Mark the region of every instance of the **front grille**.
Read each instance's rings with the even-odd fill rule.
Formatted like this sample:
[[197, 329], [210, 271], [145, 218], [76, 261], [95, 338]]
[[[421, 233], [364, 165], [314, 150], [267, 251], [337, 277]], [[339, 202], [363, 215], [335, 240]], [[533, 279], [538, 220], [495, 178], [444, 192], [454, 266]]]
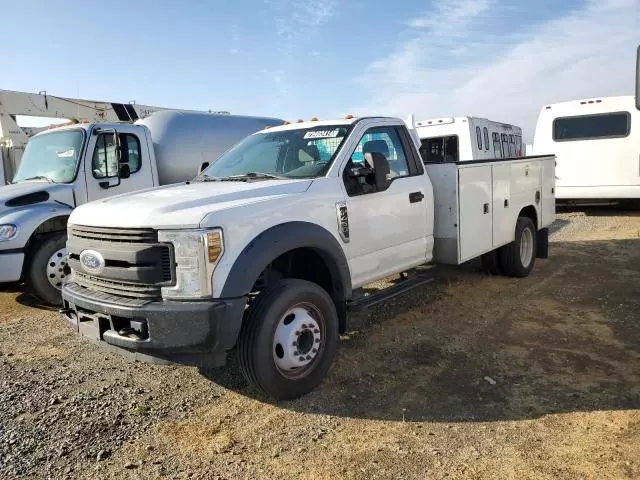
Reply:
[[86, 288], [122, 297], [130, 298], [134, 298], [146, 300], [152, 300], [160, 298], [161, 294], [161, 287], [156, 285], [150, 285], [104, 279], [88, 275], [78, 271], [74, 271], [73, 279], [77, 284]]
[[91, 241], [121, 243], [139, 243], [150, 244], [157, 243], [158, 239], [157, 231], [150, 229], [125, 229], [115, 228], [93, 227], [75, 225], [70, 227], [69, 232], [71, 236]]
[[[69, 252], [69, 264], [73, 270], [76, 284], [91, 291], [127, 299], [137, 299], [143, 301], [161, 300], [161, 287], [171, 285], [175, 282], [173, 246], [158, 242], [157, 230], [149, 229], [129, 229], [81, 226], [74, 225], [69, 227], [69, 240], [67, 245]], [[96, 250], [104, 259], [104, 270], [97, 276], [84, 268], [80, 261], [81, 252], [88, 249]]]

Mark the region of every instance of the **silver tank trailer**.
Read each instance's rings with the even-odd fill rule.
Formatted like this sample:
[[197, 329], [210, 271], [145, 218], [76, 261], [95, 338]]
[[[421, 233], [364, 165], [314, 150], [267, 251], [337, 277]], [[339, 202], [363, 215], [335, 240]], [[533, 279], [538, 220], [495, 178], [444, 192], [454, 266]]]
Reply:
[[233, 115], [225, 115], [191, 112], [159, 111], [134, 123], [148, 127], [152, 138], [160, 184], [178, 183], [196, 175], [200, 166], [205, 162], [213, 163], [224, 152], [247, 136], [268, 126], [282, 125], [283, 120], [277, 118]]

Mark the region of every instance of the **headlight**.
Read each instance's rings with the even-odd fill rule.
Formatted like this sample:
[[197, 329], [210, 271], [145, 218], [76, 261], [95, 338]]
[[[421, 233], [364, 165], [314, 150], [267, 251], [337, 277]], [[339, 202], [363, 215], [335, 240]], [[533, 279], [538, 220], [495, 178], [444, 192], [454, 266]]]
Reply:
[[212, 296], [211, 288], [213, 271], [224, 251], [222, 232], [219, 228], [203, 230], [167, 231], [159, 231], [158, 236], [160, 242], [171, 243], [174, 248], [176, 268], [176, 286], [162, 288], [162, 294], [164, 298], [173, 299], [197, 299]]
[[17, 235], [18, 229], [17, 225], [9, 224], [0, 225], [0, 241], [7, 241], [13, 238]]

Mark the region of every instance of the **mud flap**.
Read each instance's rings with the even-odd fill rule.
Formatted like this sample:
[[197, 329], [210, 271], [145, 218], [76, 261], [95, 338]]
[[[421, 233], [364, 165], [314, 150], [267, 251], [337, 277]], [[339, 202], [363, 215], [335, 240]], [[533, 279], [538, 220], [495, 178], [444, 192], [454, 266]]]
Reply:
[[549, 254], [549, 231], [547, 227], [542, 229], [538, 230], [536, 238], [537, 245], [536, 246], [536, 258], [547, 259]]

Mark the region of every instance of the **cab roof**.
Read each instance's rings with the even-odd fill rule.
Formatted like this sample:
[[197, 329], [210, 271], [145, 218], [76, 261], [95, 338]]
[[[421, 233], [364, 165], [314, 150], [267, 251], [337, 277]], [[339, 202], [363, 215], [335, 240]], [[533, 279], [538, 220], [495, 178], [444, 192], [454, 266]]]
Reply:
[[350, 126], [359, 121], [375, 119], [384, 119], [397, 121], [403, 123], [401, 119], [393, 117], [377, 116], [372, 117], [360, 117], [340, 118], [321, 120], [313, 120], [301, 122], [293, 122], [267, 128], [256, 132], [256, 134], [265, 133], [276, 131], [284, 131], [327, 126]]

